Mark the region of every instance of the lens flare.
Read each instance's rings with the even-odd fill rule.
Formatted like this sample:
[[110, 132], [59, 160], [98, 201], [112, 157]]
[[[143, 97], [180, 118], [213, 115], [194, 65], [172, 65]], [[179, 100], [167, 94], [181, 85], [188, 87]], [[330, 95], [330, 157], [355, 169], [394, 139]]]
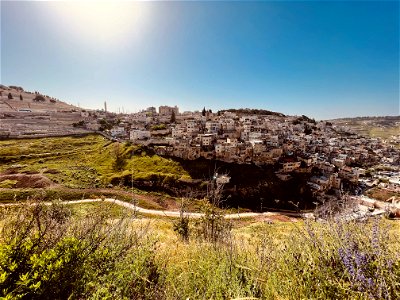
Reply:
[[72, 34], [74, 38], [79, 38], [82, 42], [100, 44], [100, 46], [109, 46], [116, 47], [126, 39], [133, 40], [140, 37], [143, 33], [145, 22], [147, 19], [148, 11], [143, 3], [139, 2], [121, 1], [83, 1], [78, 2], [72, 1], [63, 1], [61, 2], [53, 2], [51, 6], [52, 11], [52, 15], [61, 26], [65, 29], [67, 33]]

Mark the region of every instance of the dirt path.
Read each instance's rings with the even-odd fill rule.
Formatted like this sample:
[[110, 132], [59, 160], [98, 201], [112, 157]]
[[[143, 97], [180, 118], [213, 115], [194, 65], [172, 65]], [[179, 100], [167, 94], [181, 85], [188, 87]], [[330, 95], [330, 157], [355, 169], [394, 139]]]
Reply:
[[[87, 199], [68, 201], [63, 201], [62, 204], [92, 203], [97, 202], [106, 202], [113, 203], [138, 212], [141, 213], [156, 216], [177, 217], [181, 216], [179, 211], [164, 210], [160, 210], [146, 209], [130, 203], [116, 199], [108, 198], [105, 199]], [[268, 217], [281, 215], [281, 213], [270, 212], [258, 213], [251, 212], [242, 213], [228, 214], [223, 216], [227, 219], [236, 219], [252, 217], [261, 217], [259, 216]], [[193, 218], [199, 218], [203, 216], [203, 213], [188, 212], [184, 215]], [[7, 203], [5, 204], [0, 204], [0, 207], [18, 206], [24, 203]], [[303, 214], [293, 213], [289, 216], [296, 217], [301, 217]], [[44, 202], [45, 205], [51, 205], [53, 202]]]

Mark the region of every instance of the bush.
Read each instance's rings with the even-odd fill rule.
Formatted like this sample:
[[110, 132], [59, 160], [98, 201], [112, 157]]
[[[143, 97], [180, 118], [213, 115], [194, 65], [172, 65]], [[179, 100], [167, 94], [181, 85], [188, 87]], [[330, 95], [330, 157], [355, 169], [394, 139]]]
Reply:
[[326, 223], [306, 222], [304, 228], [297, 230], [285, 239], [285, 243], [277, 243], [273, 241], [273, 235], [261, 236], [257, 248], [257, 258], [254, 264], [254, 276], [261, 279], [261, 290], [288, 299], [392, 299], [397, 299], [400, 289], [397, 284], [400, 273], [399, 257], [395, 250], [389, 246], [393, 241], [389, 234], [388, 230], [381, 221], [363, 224], [351, 222], [347, 223], [332, 220]]
[[0, 182], [0, 188], [12, 188], [19, 182], [16, 180], [12, 180], [6, 179], [8, 180], [4, 180]]
[[164, 130], [168, 127], [164, 124], [160, 124], [158, 125], [153, 125], [151, 128], [151, 130]]
[[[38, 203], [32, 203], [32, 205], [23, 207], [16, 212], [10, 212], [7, 218], [7, 227], [3, 228], [1, 235], [0, 254], [0, 296], [9, 299], [83, 299], [104, 289], [102, 280], [121, 271], [114, 269], [129, 262], [139, 271], [130, 274], [117, 290], [113, 290], [113, 294], [119, 294], [114, 297], [120, 299], [125, 295], [133, 292], [128, 283], [154, 271], [148, 264], [148, 257], [152, 252], [151, 243], [144, 238], [144, 231], [136, 232], [129, 228], [126, 218], [121, 218], [112, 224], [108, 222], [108, 212], [97, 210], [80, 220], [73, 219], [69, 210], [64, 206], [56, 203], [49, 207]], [[134, 284], [139, 293], [147, 293], [147, 281], [142, 281]]]
[[39, 95], [36, 95], [34, 99], [33, 100], [33, 101], [40, 102], [45, 102], [46, 100], [46, 99], [43, 95], [37, 94]]

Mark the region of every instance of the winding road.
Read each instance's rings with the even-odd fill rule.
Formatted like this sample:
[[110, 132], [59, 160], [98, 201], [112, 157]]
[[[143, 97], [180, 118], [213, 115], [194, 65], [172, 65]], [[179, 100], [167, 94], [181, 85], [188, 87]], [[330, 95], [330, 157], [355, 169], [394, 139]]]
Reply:
[[[92, 203], [97, 202], [107, 202], [115, 204], [140, 213], [156, 216], [176, 217], [180, 217], [180, 211], [156, 210], [143, 208], [128, 202], [123, 201], [111, 198], [102, 199], [98, 199], [87, 199], [67, 201], [61, 202], [64, 204]], [[243, 218], [264, 216], [265, 217], [277, 215], [282, 215], [282, 213], [268, 212], [261, 213], [249, 212], [245, 212], [245, 213], [225, 214], [223, 218], [230, 219], [238, 219]], [[184, 215], [190, 218], [199, 218], [204, 215], [203, 213], [189, 212], [185, 212]], [[0, 208], [1, 207], [19, 206], [24, 203], [5, 203], [0, 204]], [[293, 217], [304, 217], [304, 214], [296, 213], [284, 214]], [[46, 205], [50, 205], [54, 202], [42, 202]]]

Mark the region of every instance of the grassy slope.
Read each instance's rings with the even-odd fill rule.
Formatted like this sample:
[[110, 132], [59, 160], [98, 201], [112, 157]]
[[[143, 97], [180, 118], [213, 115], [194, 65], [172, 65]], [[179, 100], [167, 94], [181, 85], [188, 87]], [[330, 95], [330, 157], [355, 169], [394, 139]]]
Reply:
[[124, 162], [120, 170], [115, 169], [115, 159], [117, 143], [112, 143], [98, 135], [89, 135], [84, 137], [64, 137], [33, 139], [9, 140], [0, 141], [0, 174], [12, 172], [32, 174], [37, 173], [42, 174], [52, 180], [56, 185], [41, 189], [28, 187], [17, 189], [13, 188], [17, 180], [7, 180], [0, 182], [0, 201], [36, 199], [49, 200], [57, 199], [68, 200], [87, 198], [111, 197], [129, 201], [134, 197], [139, 206], [151, 209], [158, 209], [175, 208], [175, 199], [156, 193], [149, 193], [136, 189], [130, 189], [126, 187], [115, 187], [111, 190], [107, 187], [113, 178], [122, 178], [133, 172], [134, 179], [145, 179], [155, 175], [162, 178], [171, 178], [175, 180], [182, 178], [190, 178], [188, 172], [183, 169], [179, 162], [146, 153], [139, 147], [126, 144], [119, 144], [119, 150]]
[[[112, 143], [98, 135], [90, 135], [83, 137], [66, 137], [0, 141], [0, 173], [7, 171], [15, 165], [22, 166], [14, 172], [25, 173], [41, 173], [60, 186], [56, 188], [83, 189], [106, 188], [111, 182], [114, 186], [122, 184], [121, 188], [130, 188], [133, 177], [135, 186], [143, 190], [175, 193], [184, 195], [187, 187], [191, 189], [193, 185], [200, 190], [203, 186], [201, 182], [211, 177], [217, 167], [218, 173], [227, 173], [232, 177], [230, 182], [225, 188], [227, 194], [231, 195], [229, 205], [233, 207], [245, 207], [251, 209], [260, 209], [259, 199], [264, 197], [264, 207], [276, 207], [275, 199], [281, 199], [282, 208], [289, 209], [294, 208], [285, 200], [300, 201], [308, 201], [307, 195], [302, 193], [303, 179], [282, 183], [275, 178], [272, 168], [266, 169], [257, 167], [253, 165], [244, 165], [232, 164], [202, 159], [190, 161], [160, 157], [140, 147], [127, 144]], [[13, 181], [0, 183], [0, 188], [13, 187]], [[115, 165], [117, 153], [123, 158], [117, 169]], [[266, 183], [260, 189], [258, 181]], [[190, 179], [197, 179], [193, 183]], [[134, 192], [140, 193], [139, 189]], [[255, 183], [254, 178], [258, 179]]]
[[352, 119], [342, 119], [333, 121], [338, 125], [346, 126], [350, 128], [354, 131], [358, 133], [367, 137], [380, 137], [384, 139], [388, 139], [393, 136], [400, 135], [400, 126], [395, 124], [397, 119], [390, 120], [383, 117], [381, 118], [359, 119], [356, 118]]
[[385, 128], [379, 127], [373, 127], [369, 129], [368, 135], [371, 137], [380, 137], [384, 139], [388, 139], [392, 137], [393, 136], [400, 135], [400, 126], [396, 126], [398, 127]]
[[[187, 243], [181, 241], [174, 232], [171, 220], [161, 219], [132, 218], [129, 211], [108, 203], [70, 205], [72, 223], [69, 230], [62, 231], [70, 235], [93, 223], [95, 217], [98, 213], [107, 212], [106, 233], [112, 235], [93, 257], [78, 269], [60, 268], [52, 272], [60, 278], [59, 282], [76, 278], [82, 268], [91, 281], [82, 284], [87, 293], [79, 299], [248, 299], [383, 299], [379, 286], [391, 284], [384, 289], [392, 293], [390, 299], [397, 299], [396, 294], [399, 290], [397, 282], [400, 275], [399, 258], [399, 222], [384, 220], [342, 224], [319, 222], [276, 223], [254, 222], [235, 228], [231, 237], [224, 242], [214, 244], [193, 238]], [[17, 208], [0, 209], [0, 228], [9, 221]], [[128, 217], [123, 235], [117, 235], [111, 229], [123, 216]], [[126, 238], [133, 238], [136, 244], [121, 255], [116, 250]], [[5, 231], [0, 230], [0, 246], [3, 256], [13, 249], [3, 239]], [[68, 265], [71, 246], [67, 248], [69, 252], [59, 254], [57, 263]], [[352, 276], [352, 268], [356, 268], [362, 275], [373, 280], [368, 286], [358, 277]], [[49, 258], [45, 267], [35, 271], [39, 274], [44, 273], [55, 264]], [[43, 276], [38, 278], [44, 288], [55, 285]], [[44, 253], [39, 249], [25, 264], [34, 261]], [[38, 292], [34, 287], [29, 290], [28, 297]], [[6, 266], [11, 265], [12, 259], [2, 261]], [[28, 272], [29, 280], [38, 280]], [[100, 267], [100, 271], [91, 274]], [[105, 267], [100, 262], [107, 262]], [[17, 276], [16, 282], [21, 282]]]
[[121, 145], [120, 150], [125, 159], [124, 167], [120, 170], [115, 170], [113, 165], [115, 160], [115, 143], [111, 143], [100, 136], [96, 135], [91, 135], [84, 137], [72, 137], [0, 141], [0, 160], [4, 160], [0, 167], [0, 172], [3, 172], [17, 164], [24, 166], [17, 171], [22, 172], [43, 172], [49, 178], [55, 182], [69, 188], [81, 188], [104, 187], [109, 181], [111, 177], [120, 175], [124, 173], [133, 171], [136, 177], [144, 177], [149, 173], [155, 173], [165, 175], [172, 175], [178, 178], [189, 175], [177, 162], [154, 155], [150, 156], [143, 152], [131, 158], [131, 152], [138, 149], [136, 147], [125, 145]]

